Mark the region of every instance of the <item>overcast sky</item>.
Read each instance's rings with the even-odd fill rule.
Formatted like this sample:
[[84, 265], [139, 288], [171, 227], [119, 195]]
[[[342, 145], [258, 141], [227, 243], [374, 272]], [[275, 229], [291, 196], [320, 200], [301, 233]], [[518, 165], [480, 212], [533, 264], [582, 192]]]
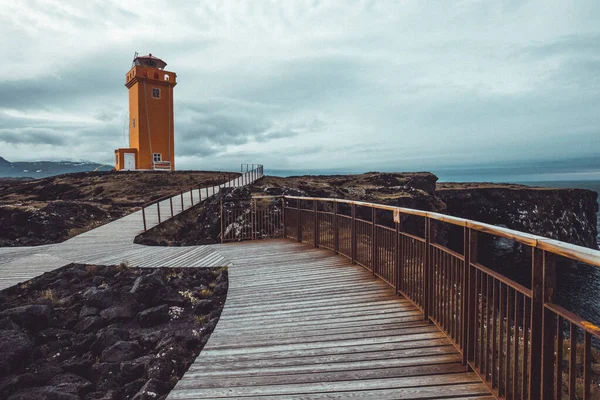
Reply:
[[262, 163], [271, 168], [288, 169], [351, 168], [355, 170], [398, 169], [431, 169], [436, 166], [600, 155], [600, 0], [550, 1], [295, 1], [194, 1], [190, 3], [158, 1], [0, 1], [0, 156], [12, 161], [82, 159], [111, 164], [115, 147], [127, 147], [128, 96], [124, 81], [135, 52], [160, 56], [179, 77], [175, 92], [175, 134], [177, 167], [195, 169], [235, 168], [241, 162]]

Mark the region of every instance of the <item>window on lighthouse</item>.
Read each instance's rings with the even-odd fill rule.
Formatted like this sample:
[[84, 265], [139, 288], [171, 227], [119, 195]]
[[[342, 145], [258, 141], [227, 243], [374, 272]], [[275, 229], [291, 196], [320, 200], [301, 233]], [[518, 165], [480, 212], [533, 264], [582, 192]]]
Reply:
[[158, 162], [162, 161], [162, 158], [161, 153], [154, 153], [153, 156], [153, 160], [154, 162]]
[[152, 88], [152, 96], [153, 98], [160, 99], [160, 89], [158, 88]]

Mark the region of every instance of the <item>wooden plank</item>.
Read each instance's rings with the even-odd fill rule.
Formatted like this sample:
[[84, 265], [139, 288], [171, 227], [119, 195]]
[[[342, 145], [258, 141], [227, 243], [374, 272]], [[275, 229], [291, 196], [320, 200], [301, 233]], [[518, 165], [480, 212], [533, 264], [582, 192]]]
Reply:
[[[356, 361], [395, 359], [408, 357], [425, 356], [447, 354], [457, 354], [456, 349], [450, 345], [433, 345], [429, 347], [424, 347], [406, 348], [398, 350], [388, 350], [361, 352], [359, 348], [358, 350], [339, 354], [303, 356], [301, 353], [295, 352], [296, 356], [285, 357], [287, 353], [263, 353], [259, 354], [253, 359], [248, 357], [248, 355], [224, 357], [219, 355], [212, 357], [206, 354], [201, 355], [203, 359], [206, 363], [210, 363], [210, 368], [214, 370], [219, 369], [230, 370], [233, 363], [236, 367], [243, 368], [251, 368], [274, 367], [312, 364], [335, 363], [342, 363]], [[205, 366], [192, 365], [188, 371], [204, 370]]]
[[[240, 362], [266, 359], [269, 360], [275, 360], [287, 358], [324, 357], [363, 353], [392, 352], [402, 350], [413, 350], [422, 351], [422, 354], [429, 354], [431, 347], [439, 347], [452, 346], [443, 335], [439, 338], [416, 341], [375, 344], [371, 344], [355, 346], [331, 347], [326, 347], [302, 349], [294, 349], [286, 351], [279, 351], [275, 352], [271, 351], [263, 352], [233, 354], [225, 355], [205, 348], [202, 352], [202, 357], [212, 363], [225, 362]], [[191, 366], [193, 369], [196, 364], [199, 368], [203, 368], [203, 363], [198, 363]]]
[[[492, 396], [486, 396], [488, 391], [486, 386], [481, 383], [470, 383], [472, 384], [441, 386], [435, 386], [411, 388], [402, 388], [371, 390], [347, 391], [335, 393], [318, 393], [269, 396], [252, 396], [253, 399], [297, 400], [300, 398], [304, 400], [351, 400], [355, 399], [368, 400], [391, 400], [414, 399], [448, 399], [477, 400], [495, 400], [496, 398]], [[248, 400], [248, 397], [229, 397], [229, 399], [244, 400]]]
[[[211, 398], [260, 397], [283, 398], [287, 395], [304, 398], [327, 398], [356, 391], [351, 397], [381, 398], [388, 387], [412, 393], [412, 398], [441, 397], [453, 393], [466, 398], [470, 396], [491, 396], [489, 390], [475, 375], [466, 373], [461, 363], [462, 356], [438, 328], [421, 321], [422, 313], [404, 298], [396, 296], [394, 289], [372, 278], [369, 272], [346, 259], [309, 246], [288, 241], [271, 240], [266, 242], [218, 245], [215, 249], [230, 261], [230, 288], [226, 305], [216, 329], [199, 357], [170, 394], [168, 398]], [[443, 382], [454, 390], [421, 391], [425, 387], [438, 386]], [[401, 388], [409, 382], [419, 389]], [[316, 261], [310, 261], [314, 253]], [[310, 274], [318, 274], [317, 280]]]
[[195, 374], [192, 370], [187, 373], [190, 377], [196, 377], [195, 381], [190, 379], [181, 385], [181, 390], [188, 387], [221, 388], [245, 386], [272, 385], [287, 385], [303, 383], [332, 382], [343, 380], [357, 380], [380, 379], [442, 374], [455, 374], [464, 372], [464, 367], [458, 362], [443, 364], [439, 363], [429, 364], [425, 361], [421, 363], [413, 361], [410, 366], [357, 370], [345, 370], [334, 372], [300, 373], [292, 374], [281, 374], [254, 376], [236, 376], [220, 377], [208, 376], [200, 372]]
[[[436, 355], [391, 359], [382, 359], [358, 361], [347, 361], [343, 363], [331, 363], [309, 364], [273, 367], [273, 366], [254, 368], [239, 368], [236, 364], [231, 365], [226, 369], [214, 368], [209, 367], [201, 370], [192, 370], [186, 380], [190, 381], [192, 385], [199, 385], [198, 376], [209, 378], [222, 377], [220, 378], [246, 376], [244, 377], [257, 376], [294, 375], [298, 374], [336, 372], [363, 371], [375, 369], [386, 369], [419, 365], [442, 365], [460, 362], [461, 355], [457, 353], [455, 354]], [[461, 372], [465, 372], [463, 367]], [[193, 387], [203, 387], [201, 385]]]
[[269, 340], [270, 344], [274, 345], [293, 344], [308, 343], [339, 342], [344, 340], [367, 339], [372, 339], [384, 337], [396, 337], [403, 334], [412, 334], [438, 332], [437, 327], [429, 326], [415, 328], [398, 331], [387, 331], [373, 332], [367, 331], [359, 333], [353, 332], [342, 334], [317, 336], [303, 337], [302, 336], [289, 338], [282, 335], [277, 338], [265, 339], [264, 335], [253, 335], [254, 340], [244, 340], [243, 343], [237, 342], [236, 339], [241, 339], [242, 335], [221, 337], [213, 342], [213, 349], [237, 348], [242, 347], [259, 347], [264, 346], [265, 340]]
[[[320, 341], [337, 340], [351, 338], [364, 338], [386, 336], [398, 334], [417, 333], [437, 331], [436, 328], [429, 325], [409, 325], [406, 327], [402, 327], [394, 329], [372, 329], [366, 330], [354, 327], [350, 328], [341, 328], [334, 330], [319, 330], [312, 333], [304, 333], [290, 332], [284, 335], [276, 334], [272, 334], [267, 330], [253, 338], [244, 342], [248, 344], [255, 343], [263, 343], [267, 340], [272, 341], [276, 341], [280, 344], [286, 342], [290, 343], [298, 341]], [[217, 345], [221, 343], [229, 345], [232, 339], [239, 337], [239, 334], [222, 334], [215, 334], [213, 340], [212, 344]]]
[[[418, 393], [421, 387], [440, 385], [459, 385], [482, 382], [474, 373], [464, 373], [460, 374], [430, 375], [425, 376], [362, 380], [354, 380], [330, 382], [300, 383], [289, 385], [274, 385], [222, 388], [205, 388], [207, 389], [189, 387], [179, 390], [179, 383], [169, 396], [170, 399], [200, 398], [226, 398], [234, 396], [284, 395], [289, 394], [330, 393], [360, 390], [392, 389], [412, 387], [416, 389], [414, 393]], [[443, 389], [438, 393], [444, 395]]]

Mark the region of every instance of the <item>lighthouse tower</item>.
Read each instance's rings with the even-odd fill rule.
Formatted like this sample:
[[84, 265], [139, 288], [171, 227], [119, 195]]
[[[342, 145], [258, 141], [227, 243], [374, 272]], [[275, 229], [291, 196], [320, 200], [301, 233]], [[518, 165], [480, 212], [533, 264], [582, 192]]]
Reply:
[[125, 85], [129, 91], [129, 147], [115, 150], [115, 162], [117, 170], [175, 170], [174, 155], [173, 88], [176, 84], [176, 73], [163, 70], [167, 64], [162, 60], [150, 54], [145, 56], [135, 56], [131, 70], [126, 75], [126, 81]]

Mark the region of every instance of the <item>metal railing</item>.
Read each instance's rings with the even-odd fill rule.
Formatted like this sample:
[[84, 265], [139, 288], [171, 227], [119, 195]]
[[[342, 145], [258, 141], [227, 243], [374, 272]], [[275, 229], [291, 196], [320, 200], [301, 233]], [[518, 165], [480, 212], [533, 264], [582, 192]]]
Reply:
[[[240, 187], [250, 184], [259, 179], [263, 176], [263, 166], [259, 164], [242, 164], [242, 174], [233, 179], [215, 186], [202, 187], [199, 185], [196, 187], [191, 187], [186, 191], [182, 190], [177, 195], [170, 194], [151, 201], [141, 206], [144, 233], [148, 230], [147, 212], [156, 210], [158, 224], [162, 223], [208, 198], [213, 196], [219, 192], [221, 188]], [[161, 204], [164, 208], [161, 214]], [[187, 198], [189, 194], [189, 203], [187, 203]]]
[[221, 199], [220, 206], [220, 239], [221, 243], [236, 241], [264, 239], [282, 237], [283, 231], [283, 201], [279, 201], [275, 203], [268, 201], [264, 202], [256, 198], [251, 199], [226, 199], [226, 202]]
[[164, 171], [170, 171], [171, 169], [171, 162], [169, 161], [153, 161], [153, 170]]
[[[600, 267], [600, 251], [590, 249], [504, 228], [436, 213], [363, 202], [336, 199], [283, 196], [283, 236], [331, 250], [364, 267], [408, 299], [422, 311], [424, 319], [438, 326], [462, 354], [463, 364], [479, 375], [497, 397], [512, 399], [592, 399], [599, 394], [592, 392], [598, 384], [592, 385], [592, 337], [600, 339], [600, 328], [553, 302], [556, 283], [554, 279], [557, 262], [564, 259]], [[478, 240], [484, 234], [513, 241], [528, 250], [531, 282], [522, 284], [482, 264], [479, 259]], [[453, 233], [454, 245], [438, 237], [441, 230]]]

